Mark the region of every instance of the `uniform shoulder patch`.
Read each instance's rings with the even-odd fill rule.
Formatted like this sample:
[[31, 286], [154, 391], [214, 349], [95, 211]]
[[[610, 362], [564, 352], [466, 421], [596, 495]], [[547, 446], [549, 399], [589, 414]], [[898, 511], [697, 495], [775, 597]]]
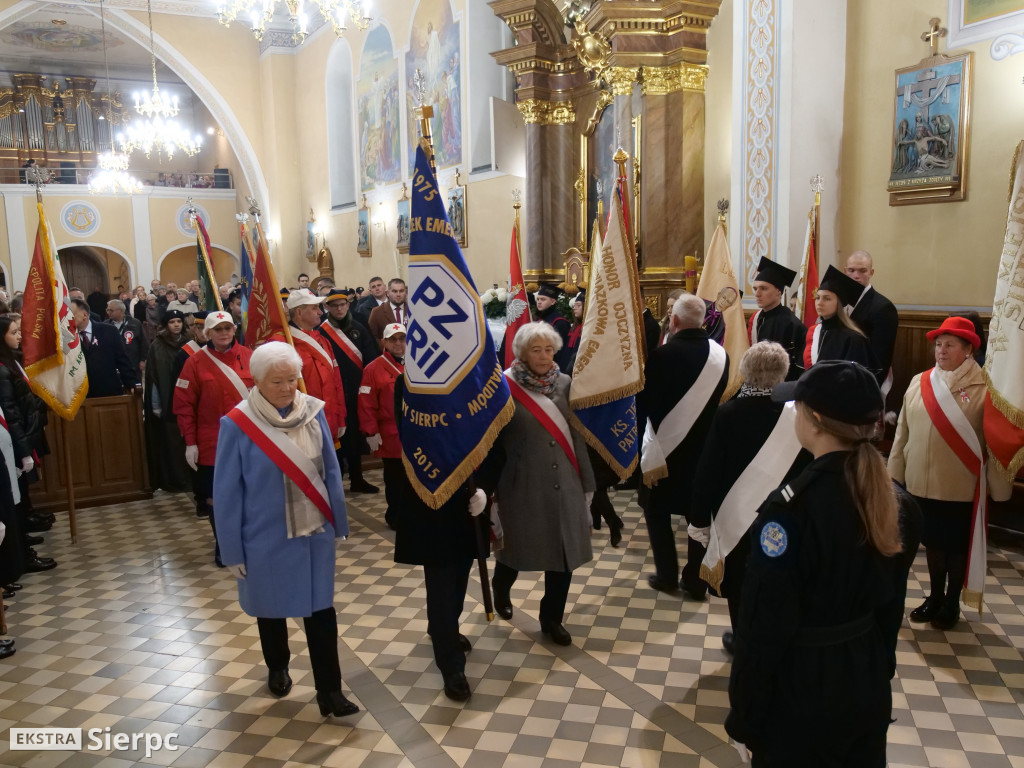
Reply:
[[760, 536], [760, 545], [762, 550], [768, 557], [773, 558], [781, 556], [787, 549], [789, 541], [788, 535], [784, 527], [776, 521], [770, 521], [763, 526]]

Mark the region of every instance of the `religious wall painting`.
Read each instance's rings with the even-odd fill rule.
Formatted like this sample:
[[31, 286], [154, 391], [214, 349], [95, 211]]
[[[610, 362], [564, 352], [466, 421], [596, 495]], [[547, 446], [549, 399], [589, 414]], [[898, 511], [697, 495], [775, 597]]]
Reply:
[[948, 40], [950, 46], [958, 47], [992, 40], [990, 51], [991, 58], [998, 61], [1015, 54], [1024, 52], [1024, 0], [948, 0], [949, 35]]
[[1020, 0], [959, 0], [962, 10], [959, 17], [965, 26], [991, 20], [1017, 12], [1024, 11], [1024, 1]]
[[466, 202], [467, 196], [467, 188], [461, 181], [459, 170], [457, 168], [453, 182], [447, 191], [446, 206], [447, 212], [453, 235], [461, 247], [466, 247], [468, 243], [468, 227]]
[[[593, 223], [600, 218], [602, 237], [606, 227], [608, 209], [619, 175], [618, 167], [613, 158], [620, 145], [629, 156], [626, 162], [626, 172], [630, 190], [635, 192], [640, 170], [639, 161], [639, 144], [640, 130], [639, 117], [632, 119], [628, 135], [618, 135], [615, 127], [614, 112], [612, 106], [601, 106], [599, 101], [599, 111], [596, 120], [591, 121], [593, 128], [589, 135], [584, 134], [581, 145], [583, 183], [583, 190], [580, 196], [581, 213], [585, 213], [585, 232], [588, 239], [593, 229]], [[635, 233], [639, 228], [639, 211], [636, 207], [637, 200], [631, 199], [626, 202], [635, 215], [629, 226]], [[581, 240], [585, 238], [581, 229]]]
[[965, 198], [969, 135], [972, 52], [954, 56], [933, 56], [914, 66], [896, 71], [895, 103], [888, 186], [890, 205], [957, 201]]
[[396, 228], [397, 232], [396, 245], [397, 250], [401, 253], [408, 253], [411, 233], [411, 202], [408, 197], [407, 190], [407, 186], [404, 182], [402, 185], [402, 196], [397, 203], [397, 221]]
[[433, 106], [434, 117], [431, 121], [431, 130], [436, 166], [440, 169], [460, 164], [462, 160], [462, 124], [460, 23], [454, 21], [449, 0], [420, 0], [410, 31], [410, 45], [406, 54], [404, 71], [410, 172], [419, 138], [419, 122], [415, 113], [417, 105], [414, 79], [417, 69], [423, 74], [424, 103]]
[[370, 212], [367, 204], [366, 197], [364, 194], [362, 207], [357, 212], [357, 253], [361, 256], [368, 257], [372, 255], [371, 244], [371, 227]]
[[386, 28], [382, 24], [369, 31], [361, 54], [359, 76], [357, 82], [357, 115], [359, 134], [359, 162], [361, 190], [366, 191], [377, 185], [396, 183], [401, 176], [400, 137], [400, 108], [398, 62], [394, 55], [391, 38]]

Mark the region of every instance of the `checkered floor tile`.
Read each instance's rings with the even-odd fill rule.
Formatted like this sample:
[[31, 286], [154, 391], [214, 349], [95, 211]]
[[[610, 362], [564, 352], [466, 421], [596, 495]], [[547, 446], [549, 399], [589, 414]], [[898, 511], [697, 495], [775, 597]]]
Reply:
[[[525, 572], [513, 588], [514, 618], [488, 623], [482, 611], [478, 578], [473, 575], [463, 629], [474, 645], [466, 667], [474, 696], [462, 705], [444, 698], [426, 632], [425, 593], [420, 570], [393, 564], [391, 534], [383, 523], [384, 494], [350, 497], [351, 538], [338, 544], [337, 599], [343, 683], [363, 709], [358, 716], [334, 720], [318, 715], [302, 629], [291, 621], [294, 690], [281, 701], [269, 695], [255, 622], [239, 610], [233, 579], [213, 565], [210, 526], [194, 517], [185, 496], [158, 494], [153, 500], [79, 511], [79, 544], [71, 545], [63, 515], [39, 549], [60, 562], [58, 570], [24, 576], [24, 588], [8, 607], [8, 625], [19, 652], [0, 664], [0, 765], [37, 767], [154, 765], [239, 767], [343, 766], [349, 768], [556, 768], [611, 766], [694, 768], [738, 765], [738, 756], [724, 739], [729, 663], [719, 639], [730, 623], [724, 600], [701, 603], [650, 591], [643, 577], [652, 571], [645, 527], [633, 493], [619, 492], [612, 499], [626, 525], [623, 543], [612, 549], [606, 529], [594, 532], [595, 560], [574, 574], [567, 626], [575, 641], [568, 649], [545, 642], [536, 619], [543, 580]], [[1024, 767], [1024, 553], [1011, 543], [991, 548], [986, 613], [948, 633], [906, 624], [901, 633], [889, 753], [891, 767]], [[110, 729], [110, 733], [176, 733], [179, 749], [145, 755], [143, 751], [11, 752], [8, 728], [41, 726]], [[908, 608], [920, 602], [928, 575], [922, 554], [910, 577]], [[380, 485], [379, 471], [367, 476]]]

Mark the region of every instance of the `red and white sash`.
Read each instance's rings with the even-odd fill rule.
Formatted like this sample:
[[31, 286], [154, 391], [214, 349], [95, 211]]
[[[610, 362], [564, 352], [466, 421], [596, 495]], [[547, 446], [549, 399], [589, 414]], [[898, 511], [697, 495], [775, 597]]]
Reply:
[[579, 475], [580, 470], [573, 443], [569, 425], [562, 413], [550, 398], [527, 390], [516, 382], [511, 373], [511, 369], [506, 369], [504, 373], [509, 385], [511, 393], [516, 402], [530, 412], [560, 446]]
[[8, 425], [2, 410], [0, 410], [0, 452], [3, 456], [6, 467], [8, 473], [13, 496], [13, 500], [15, 504], [20, 503], [20, 491], [17, 480], [18, 473], [18, 469], [15, 463], [15, 458], [13, 444], [13, 439], [9, 431]]
[[303, 454], [296, 444], [279, 430], [273, 428], [261, 419], [255, 417], [248, 401], [244, 400], [227, 414], [227, 415], [265, 454], [304, 494], [333, 526], [334, 520], [327, 489], [311, 459]]
[[290, 330], [293, 340], [302, 342], [313, 348], [317, 353], [321, 355], [328, 364], [332, 367], [336, 366], [336, 361], [318, 341], [302, 330], [292, 326]]
[[205, 354], [208, 360], [214, 364], [214, 368], [225, 382], [237, 391], [241, 400], [245, 400], [248, 396], [249, 390], [236, 371], [221, 361], [210, 351], [209, 347], [203, 347], [202, 350]]
[[711, 398], [725, 370], [727, 359], [724, 349], [714, 341], [709, 341], [709, 352], [703, 368], [694, 383], [680, 400], [661, 421], [657, 434], [648, 418], [641, 448], [641, 467], [644, 477], [644, 483], [649, 486], [655, 484], [657, 480], [668, 476], [667, 458], [685, 438]]
[[194, 340], [190, 340], [182, 346], [182, 350], [184, 350], [189, 358], [192, 356], [202, 348], [200, 344]]
[[820, 322], [818, 322], [808, 330], [803, 358], [805, 369], [809, 368], [818, 361], [821, 340], [822, 326]]
[[758, 343], [757, 332], [757, 320], [763, 310], [759, 309], [752, 315], [748, 325], [748, 336], [751, 345]]
[[345, 333], [333, 326], [329, 320], [325, 320], [320, 327], [323, 332], [333, 341], [361, 371], [364, 364], [361, 352]]
[[981, 612], [987, 565], [987, 487], [985, 455], [977, 435], [967, 418], [957, 404], [948, 386], [935, 368], [921, 375], [921, 392], [923, 402], [936, 430], [965, 466], [977, 479], [974, 495], [968, 567], [962, 594], [963, 601]]

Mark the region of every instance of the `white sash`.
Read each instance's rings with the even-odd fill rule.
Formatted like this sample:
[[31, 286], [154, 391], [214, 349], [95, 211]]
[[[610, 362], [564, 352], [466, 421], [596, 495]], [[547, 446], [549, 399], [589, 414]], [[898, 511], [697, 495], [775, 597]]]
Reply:
[[798, 455], [801, 447], [795, 432], [796, 409], [795, 402], [787, 402], [769, 436], [752, 461], [736, 480], [721, 503], [711, 523], [710, 539], [701, 568], [701, 576], [718, 591], [724, 574], [724, 559], [747, 532], [756, 518], [757, 510], [771, 491], [779, 486]]
[[881, 386], [881, 394], [884, 402], [893, 385], [894, 381], [893, 369], [890, 367], [884, 380]]
[[646, 485], [651, 486], [659, 479], [668, 476], [667, 458], [684, 439], [711, 398], [724, 372], [727, 358], [724, 349], [714, 341], [709, 340], [709, 350], [707, 359], [697, 379], [684, 396], [670, 411], [662, 421], [657, 435], [649, 418], [641, 449], [641, 467]]
[[208, 359], [214, 363], [218, 372], [224, 377], [239, 394], [241, 400], [245, 400], [248, 396], [249, 390], [244, 383], [235, 370], [231, 368], [218, 359], [210, 352], [209, 347], [203, 347], [202, 350], [206, 355]]
[[814, 327], [812, 336], [811, 347], [811, 364], [813, 365], [818, 362], [819, 351], [821, 340], [822, 323], [817, 323]]
[[190, 357], [200, 350], [202, 347], [194, 340], [190, 340], [182, 347], [186, 352], [186, 354]]
[[749, 337], [751, 345], [758, 343], [757, 334], [757, 320], [763, 310], [759, 309], [753, 314], [751, 320]]
[[292, 326], [290, 330], [293, 340], [301, 341], [313, 348], [318, 353], [319, 353], [330, 366], [335, 366], [336, 362], [332, 356], [312, 337], [302, 330]]
[[[295, 443], [280, 430], [273, 428], [261, 418], [255, 416], [249, 401], [245, 399], [235, 407], [255, 428], [283, 454], [283, 458], [307, 480], [308, 487], [301, 483], [296, 483], [307, 495], [312, 491], [320, 499], [310, 498], [322, 508], [331, 509], [329, 494], [324, 482], [311, 459], [304, 454]], [[291, 477], [292, 473], [288, 472], [286, 468], [280, 467], [285, 475]]]
[[6, 419], [1, 409], [0, 412], [0, 453], [2, 453], [9, 477], [14, 503], [19, 504], [21, 499], [19, 486], [17, 480], [18, 474], [13, 447], [13, 439], [6, 425]]
[[[540, 395], [520, 385], [519, 389], [533, 401], [555, 425], [561, 433], [564, 439], [563, 448], [567, 446], [572, 453], [571, 458], [578, 463], [575, 453], [574, 445], [569, 425], [562, 413], [552, 400], [546, 396]], [[518, 385], [513, 379], [511, 367], [503, 372], [509, 383]]]
[[348, 354], [357, 360], [361, 368], [364, 362], [361, 351], [358, 348], [344, 332], [334, 327], [329, 320], [325, 320], [320, 326], [324, 331], [334, 342], [348, 350]]

